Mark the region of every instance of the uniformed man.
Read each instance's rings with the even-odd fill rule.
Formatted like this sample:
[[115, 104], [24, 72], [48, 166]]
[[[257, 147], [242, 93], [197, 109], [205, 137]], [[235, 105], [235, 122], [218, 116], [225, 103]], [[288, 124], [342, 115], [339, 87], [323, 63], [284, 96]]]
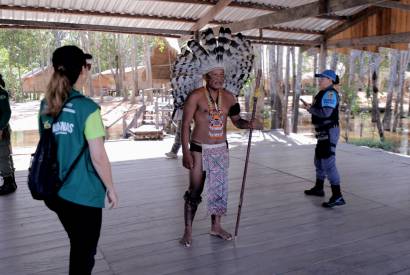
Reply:
[[3, 184], [0, 188], [0, 195], [6, 195], [15, 192], [17, 186], [15, 182], [14, 171], [13, 163], [11, 153], [11, 147], [10, 136], [11, 132], [9, 122], [11, 115], [11, 111], [9, 101], [9, 97], [8, 93], [5, 89], [5, 83], [0, 73], [0, 172], [3, 179]]
[[323, 207], [330, 208], [346, 204], [342, 196], [340, 186], [340, 177], [336, 165], [335, 152], [340, 133], [339, 124], [339, 96], [333, 85], [339, 83], [339, 79], [333, 70], [326, 70], [319, 74], [315, 74], [315, 77], [319, 77], [319, 81], [320, 91], [315, 97], [312, 105], [304, 103], [306, 109], [312, 116], [312, 123], [315, 127], [317, 142], [314, 161], [316, 169], [316, 183], [314, 187], [305, 191], [305, 195], [310, 195], [323, 197], [325, 194], [323, 188], [325, 178], [327, 177], [331, 185], [332, 195], [329, 201], [322, 204]]

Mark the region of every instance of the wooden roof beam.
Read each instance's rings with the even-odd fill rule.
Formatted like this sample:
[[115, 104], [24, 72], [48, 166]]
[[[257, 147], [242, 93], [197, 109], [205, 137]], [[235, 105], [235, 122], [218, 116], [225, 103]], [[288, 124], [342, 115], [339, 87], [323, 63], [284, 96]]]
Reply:
[[403, 43], [410, 43], [410, 32], [406, 32], [404, 33], [397, 33], [386, 35], [376, 36], [372, 36], [360, 38], [343, 39], [343, 40], [328, 41], [327, 45], [329, 49], [330, 48], [346, 48], [353, 47], [376, 46], [383, 46], [392, 44]]
[[317, 45], [317, 42], [312, 40], [298, 40], [286, 39], [274, 38], [255, 36], [247, 36], [245, 37], [253, 43], [262, 44], [272, 44], [276, 45], [293, 46], [302, 46], [306, 45], [313, 46]]
[[233, 0], [220, 0], [201, 17], [194, 25], [190, 30], [193, 31], [198, 31], [201, 29], [217, 16], [224, 8], [230, 4]]
[[[277, 24], [292, 21], [303, 18], [308, 17], [314, 17], [323, 14], [323, 8], [319, 2], [311, 3], [295, 7], [256, 17], [225, 25], [223, 26], [231, 28], [232, 32], [237, 32], [249, 30], [268, 27]], [[359, 6], [369, 4], [373, 4], [381, 1], [379, 0], [326, 0], [326, 13], [333, 13], [338, 11], [347, 9]]]

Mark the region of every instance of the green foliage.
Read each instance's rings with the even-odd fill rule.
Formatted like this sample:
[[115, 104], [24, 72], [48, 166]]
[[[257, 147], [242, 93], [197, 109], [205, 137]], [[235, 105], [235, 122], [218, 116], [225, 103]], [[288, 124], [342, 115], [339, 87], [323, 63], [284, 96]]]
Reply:
[[164, 52], [166, 48], [166, 44], [164, 40], [160, 38], [156, 37], [155, 36], [154, 42], [154, 46], [158, 48], [161, 53], [163, 53]]
[[352, 114], [357, 114], [360, 110], [360, 106], [359, 106], [355, 90], [347, 84], [347, 81], [346, 81], [342, 83], [340, 91], [342, 98], [342, 102], [349, 106], [351, 106], [350, 107]]
[[102, 71], [107, 70], [116, 66], [115, 57], [117, 55], [122, 56], [125, 67], [132, 66], [133, 63], [130, 57], [132, 56], [134, 37], [136, 40], [136, 65], [142, 65], [144, 58], [144, 46], [143, 39], [146, 39], [151, 47], [158, 47], [162, 53], [166, 48], [166, 44], [164, 40], [159, 38], [144, 37], [139, 35], [135, 36], [126, 34], [121, 34], [94, 32], [63, 31], [55, 30], [12, 30], [2, 29], [0, 32], [0, 59], [1, 73], [12, 96], [17, 100], [22, 99], [21, 84], [21, 77], [26, 73], [32, 70], [50, 65], [51, 61], [51, 55], [56, 48], [65, 45], [76, 45], [93, 55], [94, 59], [93, 73], [98, 73], [98, 68]]
[[377, 140], [369, 138], [364, 138], [360, 139], [354, 138], [350, 138], [349, 141], [349, 143], [359, 146], [366, 146], [372, 148], [378, 148], [389, 151], [394, 151], [394, 149], [396, 146], [396, 144], [394, 142], [386, 140], [384, 141]]
[[304, 88], [306, 93], [306, 94], [311, 95], [312, 95], [316, 94], [317, 90], [317, 88], [315, 88], [315, 86], [311, 84], [306, 84]]

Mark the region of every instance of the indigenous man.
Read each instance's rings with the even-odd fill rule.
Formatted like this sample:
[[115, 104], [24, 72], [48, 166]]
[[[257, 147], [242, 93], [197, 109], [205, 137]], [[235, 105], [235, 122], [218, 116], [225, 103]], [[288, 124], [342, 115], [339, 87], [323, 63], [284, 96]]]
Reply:
[[[228, 146], [226, 138], [226, 130], [227, 118], [230, 117], [234, 125], [241, 129], [247, 129], [253, 127], [253, 123], [240, 118], [240, 108], [236, 98], [244, 82], [249, 76], [253, 59], [250, 43], [244, 39], [242, 35], [231, 36], [229, 29], [221, 28], [218, 39], [214, 38], [212, 30], [205, 31], [202, 35], [203, 48], [197, 41], [190, 41], [188, 45], [192, 52], [183, 52], [180, 58], [186, 64], [193, 63], [199, 66], [196, 71], [203, 75], [206, 83], [203, 88], [202, 80], [195, 84], [195, 89], [188, 90], [189, 97], [185, 100], [182, 123], [182, 134], [183, 166], [189, 170], [189, 187], [184, 196], [185, 202], [184, 210], [185, 226], [184, 234], [180, 241], [184, 246], [189, 247], [192, 242], [192, 224], [199, 204], [202, 200], [201, 194], [206, 185], [207, 197], [207, 209], [212, 221], [210, 235], [222, 238], [224, 240], [231, 240], [233, 236], [221, 227], [221, 217], [227, 213], [228, 185], [228, 167], [229, 163]], [[173, 84], [175, 90], [183, 89], [184, 85], [180, 85], [187, 79], [186, 74], [181, 78], [174, 77]], [[177, 70], [187, 72], [186, 66], [177, 61], [174, 67], [174, 76]], [[195, 123], [191, 136], [189, 129], [192, 119]]]

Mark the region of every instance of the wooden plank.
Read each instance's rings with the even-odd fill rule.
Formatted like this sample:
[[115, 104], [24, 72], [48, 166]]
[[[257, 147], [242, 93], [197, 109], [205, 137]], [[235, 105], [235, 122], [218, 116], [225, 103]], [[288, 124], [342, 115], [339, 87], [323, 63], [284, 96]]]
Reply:
[[[298, 6], [269, 14], [264, 15], [225, 25], [223, 26], [230, 28], [234, 32], [239, 32], [247, 30], [262, 28], [275, 25], [276, 24], [287, 22], [307, 17], [312, 17], [324, 14], [320, 12], [321, 5], [320, 7], [319, 1], [307, 4]], [[377, 0], [344, 0], [340, 1], [332, 0], [327, 1], [327, 13], [331, 13], [350, 8], [356, 7], [362, 5], [369, 4], [379, 1]]]
[[[337, 159], [339, 171], [342, 177], [342, 188], [347, 205], [329, 211], [320, 207], [323, 198], [311, 198], [303, 195], [303, 190], [313, 184], [314, 178], [313, 155], [315, 145], [298, 145], [295, 141], [276, 132], [264, 135], [272, 137], [271, 141], [254, 141], [249, 168], [249, 183], [245, 197], [240, 235], [236, 242], [226, 242], [209, 236], [210, 217], [206, 215], [206, 202], [200, 205], [194, 224], [193, 246], [187, 250], [177, 243], [183, 228], [183, 201], [182, 196], [188, 185], [188, 170], [183, 168], [180, 160], [168, 160], [161, 157], [120, 161], [112, 163], [114, 179], [120, 199], [119, 208], [103, 212], [103, 225], [96, 259], [95, 274], [160, 274], [296, 274], [390, 274], [409, 270], [410, 207], [406, 197], [410, 159], [380, 151], [344, 144], [338, 145]], [[42, 202], [32, 200], [26, 186], [27, 171], [20, 171], [16, 174], [19, 188], [16, 193], [0, 198], [0, 264], [2, 274], [64, 274], [68, 268], [69, 242], [55, 214], [47, 209]], [[228, 214], [223, 219], [223, 226], [230, 231], [234, 229], [235, 211], [240, 190], [241, 174], [246, 148], [239, 137], [231, 139], [230, 164]], [[116, 142], [107, 144], [109, 156], [119, 149], [140, 151], [140, 146], [153, 150], [159, 146], [159, 142], [141, 143]], [[326, 185], [327, 198], [330, 194], [330, 188]]]
[[354, 38], [342, 40], [336, 40], [328, 42], [328, 47], [331, 48], [359, 47], [368, 46], [381, 46], [393, 44], [398, 43], [410, 43], [410, 31], [405, 33], [396, 33], [388, 35], [374, 36], [359, 38]]
[[351, 27], [375, 14], [381, 10], [378, 8], [372, 7], [366, 9], [351, 17], [349, 20], [327, 30], [326, 31], [323, 38], [325, 40], [327, 40], [336, 35], [346, 30]]

